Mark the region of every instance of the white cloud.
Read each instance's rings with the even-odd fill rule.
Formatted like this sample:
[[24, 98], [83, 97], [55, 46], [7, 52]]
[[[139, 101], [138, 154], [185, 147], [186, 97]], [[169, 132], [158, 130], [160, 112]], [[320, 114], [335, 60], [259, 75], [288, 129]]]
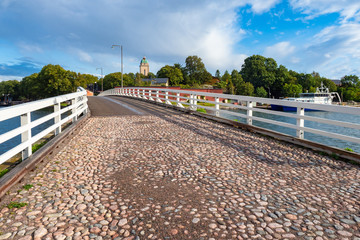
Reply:
[[90, 63], [93, 62], [93, 58], [86, 52], [79, 49], [78, 49], [74, 51], [78, 57], [81, 61]]
[[345, 75], [352, 74], [360, 75], [360, 70], [358, 66], [360, 66], [360, 24], [356, 23], [346, 23], [339, 26], [331, 26], [324, 29], [316, 35], [306, 48], [306, 53], [313, 63], [316, 66], [327, 74], [331, 72], [331, 76], [339, 78]]
[[17, 76], [12, 76], [0, 75], [0, 83], [1, 81], [16, 80], [21, 81], [23, 77]]
[[316, 17], [320, 15], [331, 13], [339, 13], [342, 18], [342, 22], [347, 22], [352, 19], [358, 21], [360, 20], [360, 2], [357, 0], [341, 0], [343, 1], [335, 0], [318, 0], [314, 1], [306, 0], [290, 0], [290, 4], [296, 9], [300, 9], [303, 13], [308, 15], [307, 19], [311, 19]]
[[267, 11], [273, 7], [278, 3], [281, 1], [279, 0], [271, 0], [267, 1], [261, 0], [252, 0], [247, 3], [252, 5], [252, 11], [256, 13], [262, 13], [266, 11]]
[[18, 47], [24, 52], [26, 53], [24, 54], [35, 53], [42, 53], [43, 51], [43, 50], [39, 45], [35, 44], [31, 44], [21, 41], [23, 42], [18, 43]]
[[[236, 47], [240, 40], [244, 37], [245, 33], [239, 26], [238, 8], [248, 5], [255, 14], [264, 13], [276, 5], [281, 0], [200, 0], [168, 1], [164, 0], [152, 1], [143, 0], [135, 1], [101, 0], [95, 0], [90, 3], [86, 0], [61, 0], [51, 1], [45, 0], [19, 1], [13, 0], [14, 4], [7, 4], [9, 10], [0, 12], [0, 27], [12, 37], [9, 41], [22, 38], [24, 42], [36, 42], [32, 49], [36, 50], [34, 46], [42, 46], [38, 50], [43, 50], [44, 61], [55, 60], [59, 63], [73, 64], [68, 61], [65, 56], [70, 54], [72, 59], [80, 59], [79, 65], [89, 63], [95, 68], [101, 65], [109, 71], [116, 70], [111, 62], [118, 62], [119, 53], [110, 49], [111, 44], [124, 44], [124, 59], [138, 58], [138, 62], [145, 55], [154, 62], [153, 72], [157, 71], [156, 66], [161, 63], [170, 64], [179, 62], [184, 63], [185, 58], [190, 55], [199, 55], [212, 73], [217, 69], [225, 70], [233, 67], [240, 68], [245, 55], [238, 52]], [[16, 11], [17, 17], [17, 26], [5, 24], [4, 20]], [[123, 62], [127, 66], [125, 72], [138, 71], [137, 64]], [[49, 49], [53, 52], [61, 52], [60, 57], [45, 56]], [[108, 58], [96, 59], [99, 54], [106, 54]], [[23, 46], [23, 48], [30, 50], [32, 46]]]
[[289, 43], [291, 42], [283, 41], [285, 42], [280, 42], [274, 45], [265, 48], [264, 55], [267, 57], [271, 57], [275, 59], [276, 60], [282, 60], [287, 57], [292, 55], [293, 54], [295, 50], [295, 46], [293, 46]]

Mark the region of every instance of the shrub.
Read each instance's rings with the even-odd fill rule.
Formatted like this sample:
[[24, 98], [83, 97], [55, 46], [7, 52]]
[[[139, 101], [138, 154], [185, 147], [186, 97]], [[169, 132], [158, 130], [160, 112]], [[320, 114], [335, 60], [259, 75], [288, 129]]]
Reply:
[[29, 204], [26, 203], [16, 202], [10, 202], [7, 206], [8, 209], [16, 208], [20, 208], [25, 206]]
[[32, 147], [32, 153], [36, 152], [36, 151], [46, 144], [46, 141], [36, 144], [35, 143]]
[[23, 189], [28, 190], [34, 186], [31, 184], [27, 184], [23, 186]]
[[206, 115], [207, 111], [205, 109], [201, 108], [197, 108], [197, 112], [205, 113]]
[[0, 178], [6, 174], [8, 171], [9, 173], [9, 169], [3, 169], [5, 170], [1, 170], [0, 173]]

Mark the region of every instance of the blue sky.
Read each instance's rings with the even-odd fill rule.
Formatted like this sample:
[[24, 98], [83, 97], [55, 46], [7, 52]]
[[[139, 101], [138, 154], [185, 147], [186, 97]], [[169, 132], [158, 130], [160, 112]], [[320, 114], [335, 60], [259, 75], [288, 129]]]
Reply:
[[350, 74], [360, 75], [360, 2], [352, 0], [291, 0], [287, 1], [275, 0], [202, 0], [195, 1], [187, 0], [180, 1], [170, 0], [136, 0], [132, 1], [112, 0], [0, 0], [0, 80], [20, 79], [35, 72], [39, 72], [45, 64], [59, 64], [66, 69], [78, 72], [100, 75], [98, 68], [103, 67], [105, 74], [120, 70], [120, 48], [111, 49], [111, 44], [121, 44], [124, 48], [124, 72], [138, 72], [139, 63], [142, 57], [146, 56], [150, 64], [150, 71], [155, 73], [164, 65], [178, 63], [183, 65], [187, 56], [196, 55], [202, 58], [208, 70], [213, 74], [218, 68], [222, 74], [225, 70], [240, 69], [246, 57], [256, 54], [274, 58], [278, 63], [298, 72], [310, 73], [315, 71], [328, 78], [337, 79]]

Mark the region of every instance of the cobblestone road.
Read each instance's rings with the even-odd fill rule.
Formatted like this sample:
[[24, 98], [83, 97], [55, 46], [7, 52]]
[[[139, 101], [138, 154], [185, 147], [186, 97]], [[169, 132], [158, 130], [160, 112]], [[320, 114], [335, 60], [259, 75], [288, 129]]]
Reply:
[[[77, 136], [73, 139], [41, 168], [37, 168], [28, 178], [9, 193], [7, 202], [3, 201], [0, 213], [0, 239], [345, 239], [360, 240], [360, 171], [359, 167], [340, 162], [298, 147], [186, 114], [173, 114], [112, 116], [90, 118]], [[6, 206], [10, 201], [28, 204], [23, 207], [10, 209]]]

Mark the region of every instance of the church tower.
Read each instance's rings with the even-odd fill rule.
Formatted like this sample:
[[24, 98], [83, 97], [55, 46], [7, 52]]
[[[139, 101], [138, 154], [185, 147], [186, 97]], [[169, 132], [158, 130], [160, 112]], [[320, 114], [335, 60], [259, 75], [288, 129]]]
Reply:
[[140, 63], [140, 74], [143, 74], [144, 76], [148, 76], [149, 72], [149, 64], [145, 57], [144, 56]]

